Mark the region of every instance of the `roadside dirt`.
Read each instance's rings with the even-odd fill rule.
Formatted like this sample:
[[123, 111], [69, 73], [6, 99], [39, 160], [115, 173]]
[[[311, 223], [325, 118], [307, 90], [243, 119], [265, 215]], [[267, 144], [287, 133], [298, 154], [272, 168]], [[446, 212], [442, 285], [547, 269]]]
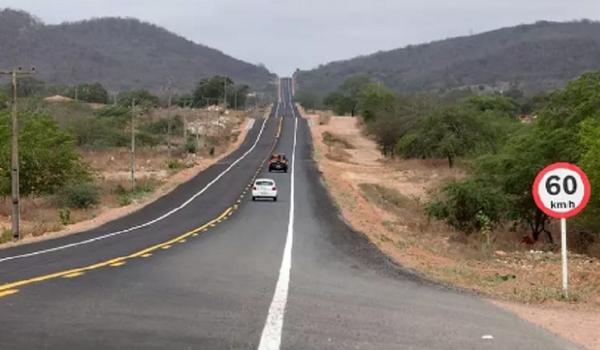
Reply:
[[[156, 189], [148, 195], [133, 199], [132, 204], [121, 206], [117, 203], [115, 198], [103, 198], [100, 205], [92, 209], [86, 210], [72, 210], [71, 219], [74, 223], [66, 226], [61, 225], [58, 219], [57, 210], [48, 198], [28, 199], [23, 201], [22, 211], [28, 211], [33, 220], [24, 219], [22, 225], [24, 230], [32, 232], [17, 242], [9, 242], [0, 244], [1, 249], [64, 236], [96, 228], [108, 222], [132, 213], [157, 200], [173, 190], [180, 184], [187, 181], [236, 150], [241, 144], [249, 131], [248, 127], [253, 119], [245, 118], [243, 122], [233, 130], [231, 134], [237, 134], [235, 141], [217, 150], [215, 157], [196, 157], [190, 156], [185, 162], [193, 166], [179, 170], [172, 170], [164, 169], [167, 158], [165, 154], [158, 155], [154, 152], [141, 150], [137, 156], [140, 165], [136, 176], [141, 183], [155, 185]], [[96, 173], [100, 178], [100, 186], [114, 187], [118, 185], [128, 186], [130, 173], [111, 164], [127, 164], [127, 162], [121, 162], [118, 158], [129, 157], [127, 149], [108, 153], [84, 154], [84, 158], [89, 162], [94, 169], [105, 169]], [[0, 229], [8, 230], [10, 223], [8, 215], [0, 216]], [[6, 202], [0, 204], [4, 212], [9, 213], [9, 207]]]
[[384, 165], [375, 143], [363, 134], [355, 118], [301, 113], [309, 120], [315, 148], [315, 157], [325, 182], [343, 216], [354, 228], [363, 233], [380, 249], [398, 263], [428, 278], [483, 294], [492, 298], [494, 303], [515, 313], [529, 321], [538, 324], [559, 335], [590, 349], [600, 349], [599, 333], [600, 323], [600, 261], [586, 256], [570, 254], [571, 284], [574, 300], [567, 302], [562, 299], [560, 291], [560, 254], [527, 249], [519, 244], [520, 233], [506, 231], [493, 235], [491, 247], [486, 247], [483, 237], [468, 237], [439, 222], [430, 220], [425, 216], [424, 205], [433, 191], [449, 181], [463, 177], [464, 173], [458, 169], [448, 169], [446, 161], [387, 160]]

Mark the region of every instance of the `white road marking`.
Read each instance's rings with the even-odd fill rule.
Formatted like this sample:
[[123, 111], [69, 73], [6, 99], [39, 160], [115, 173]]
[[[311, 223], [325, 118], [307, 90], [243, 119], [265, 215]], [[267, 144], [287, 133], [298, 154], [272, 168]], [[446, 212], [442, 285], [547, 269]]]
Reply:
[[272, 301], [270, 305], [267, 318], [262, 333], [258, 349], [261, 350], [277, 350], [280, 348], [285, 309], [287, 302], [292, 261], [293, 230], [294, 220], [294, 178], [295, 156], [297, 137], [297, 130], [298, 120], [292, 107], [295, 122], [291, 163], [290, 187], [290, 201], [289, 218], [286, 241], [278, 279]]
[[247, 123], [246, 127], [246, 130], [250, 130], [252, 129], [254, 125], [256, 120], [254, 119], [250, 119], [251, 120]]
[[46, 249], [23, 254], [0, 258], [0, 263], [13, 260], [25, 258], [33, 256], [40, 255], [88, 244], [108, 238], [116, 236], [136, 230], [149, 226], [162, 220], [177, 212], [187, 206], [195, 199], [202, 194], [232, 169], [238, 163], [254, 150], [260, 139], [264, 130], [268, 118], [264, 118], [261, 128], [253, 145], [242, 155], [231, 164], [231, 165], [218, 175], [202, 189], [194, 194], [179, 206], [152, 220], [142, 224], [114, 232], [109, 233], [85, 240], [68, 244]]
[[487, 335], [483, 335], [481, 338], [481, 339], [486, 340], [492, 340], [494, 339], [493, 335], [489, 335], [489, 334]]

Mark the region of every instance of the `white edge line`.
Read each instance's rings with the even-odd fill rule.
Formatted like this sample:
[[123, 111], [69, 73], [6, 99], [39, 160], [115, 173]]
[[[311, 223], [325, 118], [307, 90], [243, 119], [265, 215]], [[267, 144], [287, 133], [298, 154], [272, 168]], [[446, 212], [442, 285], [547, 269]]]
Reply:
[[280, 349], [283, 325], [285, 310], [288, 296], [292, 257], [293, 234], [294, 216], [294, 182], [295, 156], [296, 152], [297, 130], [298, 121], [292, 106], [292, 111], [295, 120], [293, 145], [292, 152], [292, 164], [290, 181], [291, 185], [290, 194], [290, 201], [289, 218], [286, 241], [278, 279], [272, 301], [270, 305], [265, 325], [262, 332], [258, 350], [276, 350]]
[[231, 165], [218, 175], [202, 189], [193, 195], [180, 205], [160, 216], [148, 222], [121, 230], [109, 233], [85, 240], [55, 247], [28, 253], [0, 258], [0, 263], [12, 260], [20, 259], [49, 253], [91, 243], [140, 229], [151, 225], [164, 219], [182, 209], [191, 203], [195, 199], [202, 194], [228, 172], [238, 163], [254, 150], [260, 139], [264, 130], [268, 117], [263, 120], [261, 128], [253, 145], [244, 154], [234, 161]]

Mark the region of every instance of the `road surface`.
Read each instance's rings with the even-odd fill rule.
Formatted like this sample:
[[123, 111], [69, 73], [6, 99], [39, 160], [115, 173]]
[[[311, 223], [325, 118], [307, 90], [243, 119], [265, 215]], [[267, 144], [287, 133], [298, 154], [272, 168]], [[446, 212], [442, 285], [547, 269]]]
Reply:
[[[494, 306], [476, 296], [424, 281], [390, 262], [359, 234], [352, 231], [340, 218], [321, 181], [313, 160], [309, 127], [294, 108], [289, 79], [282, 79], [279, 101], [268, 118], [257, 121], [239, 150], [160, 200], [131, 215], [85, 233], [0, 251], [0, 349], [418, 349], [576, 349], [573, 345]], [[257, 175], [275, 179], [279, 189], [279, 200], [251, 202], [248, 187]], [[287, 153], [290, 162], [290, 173], [267, 174], [263, 167], [265, 159], [274, 151]]]

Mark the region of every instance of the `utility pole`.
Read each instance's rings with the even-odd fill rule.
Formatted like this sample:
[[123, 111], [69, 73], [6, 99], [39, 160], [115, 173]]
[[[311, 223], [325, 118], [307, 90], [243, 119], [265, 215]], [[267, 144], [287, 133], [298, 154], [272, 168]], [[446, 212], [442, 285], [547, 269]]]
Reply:
[[130, 151], [131, 171], [131, 191], [134, 192], [135, 188], [135, 165], [136, 161], [135, 156], [135, 139], [136, 135], [135, 128], [135, 99], [132, 99], [131, 112], [131, 147]]
[[171, 109], [172, 105], [172, 79], [169, 78], [167, 87], [168, 91], [168, 101], [167, 122], [168, 120], [167, 127], [167, 133], [168, 153], [168, 157], [170, 161], [172, 154], [172, 141], [171, 137], [172, 121]]
[[234, 98], [235, 102], [234, 105], [234, 109], [237, 110], [238, 108], [238, 91], [235, 91], [234, 89], [234, 95], [235, 93]]
[[199, 142], [199, 126], [197, 122], [195, 129], [195, 133], [196, 147], [196, 155], [198, 154], [200, 149]]
[[227, 78], [224, 78], [224, 109], [227, 109]]
[[185, 146], [187, 143], [187, 118], [186, 113], [188, 112], [188, 108], [190, 110], [192, 109], [191, 104], [191, 103], [187, 104], [186, 105], [186, 109], [183, 114], [182, 116], [183, 128], [183, 140]]
[[19, 163], [18, 140], [19, 133], [18, 122], [18, 114], [17, 101], [18, 95], [17, 82], [18, 76], [23, 75], [35, 74], [36, 70], [34, 66], [30, 71], [25, 71], [20, 67], [19, 67], [10, 71], [0, 71], [1, 75], [11, 75], [12, 93], [11, 111], [12, 127], [12, 135], [11, 140], [12, 144], [11, 149], [11, 186], [12, 208], [12, 233], [14, 239], [20, 239], [20, 198]]

